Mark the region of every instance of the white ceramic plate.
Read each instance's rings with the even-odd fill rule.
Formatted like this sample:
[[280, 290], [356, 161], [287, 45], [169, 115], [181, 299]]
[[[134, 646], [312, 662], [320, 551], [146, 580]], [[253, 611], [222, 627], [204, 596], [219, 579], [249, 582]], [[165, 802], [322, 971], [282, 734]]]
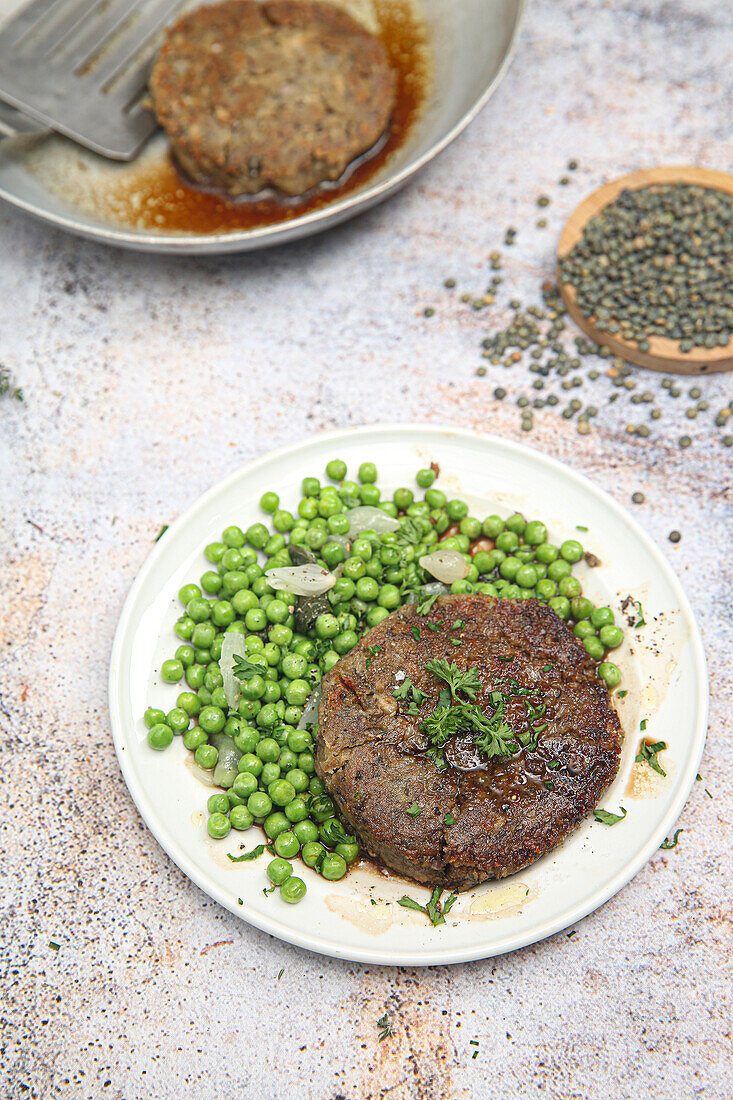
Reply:
[[[624, 886], [653, 855], [674, 825], [694, 781], [705, 740], [708, 690], [703, 648], [688, 601], [664, 557], [627, 513], [581, 475], [532, 450], [498, 438], [427, 426], [389, 426], [326, 434], [267, 456], [234, 474], [196, 501], [156, 544], [130, 591], [117, 629], [110, 671], [110, 708], [114, 742], [125, 779], [144, 820], [172, 859], [202, 890], [242, 919], [287, 941], [335, 957], [397, 965], [445, 964], [492, 956], [541, 940], [590, 913]], [[244, 841], [248, 850], [263, 839], [257, 828], [215, 842], [207, 837], [204, 806], [210, 791], [185, 767], [186, 751], [179, 738], [166, 753], [149, 749], [142, 715], [148, 704], [170, 709], [180, 688], [160, 682], [159, 665], [179, 644], [171, 628], [179, 613], [176, 590], [208, 567], [201, 550], [231, 522], [245, 527], [258, 518], [258, 499], [265, 489], [276, 489], [286, 507], [296, 504], [303, 475], [321, 476], [329, 458], [344, 458], [352, 476], [362, 460], [376, 461], [384, 490], [414, 484], [415, 470], [437, 460], [441, 468], [439, 487], [470, 502], [475, 515], [517, 510], [547, 522], [553, 542], [576, 536], [601, 559], [601, 567], [580, 569], [585, 592], [595, 601], [617, 606], [627, 594], [642, 601], [648, 626], [640, 630], [628, 629], [623, 647], [615, 652], [628, 694], [616, 702], [626, 736], [619, 776], [600, 804], [614, 812], [624, 805], [628, 816], [613, 828], [588, 820], [555, 851], [514, 877], [461, 894], [445, 924], [434, 929], [425, 917], [395, 904], [405, 892], [425, 903], [428, 890], [363, 868], [332, 884], [303, 867], [309, 893], [298, 906], [287, 906], [276, 893], [264, 897], [266, 854], [253, 862], [234, 864], [226, 857]], [[661, 758], [667, 778], [635, 763], [641, 719], [647, 719], [646, 735], [669, 743]]]

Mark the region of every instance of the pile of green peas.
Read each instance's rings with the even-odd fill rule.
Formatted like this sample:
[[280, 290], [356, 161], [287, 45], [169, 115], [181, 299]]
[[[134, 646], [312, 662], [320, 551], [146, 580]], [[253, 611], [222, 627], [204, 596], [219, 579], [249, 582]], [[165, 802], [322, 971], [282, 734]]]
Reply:
[[[469, 515], [468, 505], [436, 488], [433, 469], [420, 469], [415, 477], [423, 498], [405, 486], [383, 501], [374, 463], [361, 463], [356, 481], [347, 480], [347, 464], [336, 458], [326, 465], [327, 485], [314, 476], [303, 479], [302, 496], [294, 513], [281, 507], [278, 494], [270, 490], [260, 498], [260, 508], [269, 521], [229, 527], [203, 551], [210, 567], [178, 593], [183, 610], [174, 627], [181, 644], [161, 668], [162, 681], [183, 687], [171, 711], [149, 707], [144, 714], [149, 746], [162, 751], [179, 735], [200, 768], [210, 771], [219, 789], [208, 798], [208, 834], [216, 839], [260, 825], [274, 857], [266, 872], [285, 902], [296, 903], [307, 893], [305, 883], [291, 872], [296, 856], [328, 880], [339, 880], [359, 855], [358, 845], [337, 826], [336, 809], [315, 772], [312, 730], [298, 728], [311, 693], [321, 679], [369, 630], [406, 602], [420, 598], [422, 586], [435, 583], [418, 561], [439, 546], [454, 548], [467, 559], [467, 576], [449, 586], [453, 594], [481, 593], [503, 599], [538, 599], [567, 622], [598, 666], [598, 675], [611, 690], [621, 682], [620, 670], [605, 657], [624, 640], [610, 607], [593, 607], [572, 568], [583, 559], [584, 549], [575, 538], [553, 546], [544, 523], [515, 514], [504, 519], [494, 514], [482, 521]], [[268, 569], [292, 565], [289, 546], [302, 545], [339, 578], [327, 596], [330, 610], [321, 612], [306, 633], [296, 631], [294, 594], [272, 589], [265, 574]], [[229, 709], [218, 662], [226, 632], [242, 634], [245, 659], [260, 670], [242, 683], [238, 707]], [[351, 540], [348, 510], [361, 506], [375, 507], [400, 521], [400, 530], [381, 534], [367, 529]]]

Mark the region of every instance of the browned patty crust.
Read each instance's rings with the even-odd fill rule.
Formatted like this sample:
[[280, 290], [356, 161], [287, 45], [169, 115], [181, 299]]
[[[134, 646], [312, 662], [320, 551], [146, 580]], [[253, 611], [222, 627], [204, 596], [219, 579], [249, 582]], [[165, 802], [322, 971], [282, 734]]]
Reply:
[[[582, 643], [551, 609], [535, 601], [500, 600], [481, 595], [442, 596], [425, 616], [419, 615], [414, 604], [401, 607], [373, 629], [324, 678], [316, 747], [316, 770], [344, 818], [369, 853], [394, 870], [420, 882], [462, 890], [488, 879], [509, 876], [550, 851], [590, 812], [618, 770], [621, 741], [620, 725], [609, 695]], [[446, 686], [423, 667], [432, 658], [444, 658], [464, 670], [476, 666], [483, 687], [474, 700], [488, 716], [493, 712], [489, 692], [506, 689], [511, 680], [540, 694], [546, 707], [535, 749], [524, 748], [510, 758], [481, 756], [470, 735], [456, 734], [445, 746], [446, 767], [440, 771], [425, 754], [430, 742], [418, 726], [435, 708], [440, 688]], [[405, 673], [427, 697], [417, 717], [408, 717], [392, 695]], [[510, 699], [505, 718], [517, 736], [530, 730], [525, 697]], [[407, 812], [415, 803], [421, 812], [414, 816]]]
[[232, 195], [256, 193], [271, 185], [288, 195], [299, 195], [322, 181], [338, 179], [350, 162], [373, 146], [387, 128], [395, 101], [396, 78], [383, 43], [341, 9], [313, 0], [226, 0], [185, 14], [169, 31], [151, 72], [150, 87], [154, 109], [184, 170], [197, 182], [221, 187]]

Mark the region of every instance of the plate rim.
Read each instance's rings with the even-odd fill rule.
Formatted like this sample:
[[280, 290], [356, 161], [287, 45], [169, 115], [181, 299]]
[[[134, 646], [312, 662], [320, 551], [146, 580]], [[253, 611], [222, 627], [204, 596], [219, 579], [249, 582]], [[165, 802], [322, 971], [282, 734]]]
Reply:
[[419, 156], [409, 162], [398, 172], [392, 176], [300, 217], [270, 226], [219, 234], [151, 234], [110, 226], [85, 224], [72, 215], [51, 213], [35, 202], [19, 197], [0, 184], [0, 199], [40, 221], [89, 240], [133, 251], [172, 255], [207, 255], [253, 251], [286, 243], [325, 231], [374, 206], [400, 189], [449, 146], [474, 120], [487, 104], [514, 58], [530, 0], [517, 0], [517, 12], [512, 34], [505, 53], [493, 78], [470, 108], [454, 126]]
[[678, 598], [680, 611], [690, 630], [690, 640], [700, 694], [691, 747], [678, 792], [662, 819], [630, 862], [609, 881], [571, 909], [530, 932], [508, 934], [487, 952], [485, 947], [438, 949], [422, 952], [401, 952], [395, 957], [383, 950], [345, 947], [327, 937], [300, 932], [275, 918], [263, 917], [225, 895], [215, 883], [201, 884], [208, 878], [174, 838], [162, 837], [149, 821], [156, 822], [156, 815], [128, 763], [119, 698], [121, 686], [118, 668], [137, 594], [165, 551], [165, 540], [155, 543], [136, 574], [124, 601], [113, 640], [108, 681], [108, 703], [113, 744], [126, 786], [144, 823], [164, 852], [202, 892], [249, 925], [296, 946], [324, 956], [362, 963], [417, 967], [455, 964], [493, 958], [543, 941], [585, 918], [612, 898], [639, 873], [669, 833], [689, 798], [706, 744], [709, 709], [709, 679], [701, 633], [684, 587], [660, 549], [629, 511], [585, 475], [560, 460], [521, 443], [490, 433], [482, 433], [441, 424], [393, 423], [315, 433], [295, 443], [271, 451], [238, 468], [203, 492], [170, 525], [168, 530], [174, 534], [188, 524], [199, 509], [242, 477], [275, 459], [296, 453], [309, 444], [365, 436], [386, 436], [399, 432], [425, 442], [425, 436], [431, 434], [497, 446], [516, 456], [529, 455], [594, 494], [628, 525], [649, 551]]

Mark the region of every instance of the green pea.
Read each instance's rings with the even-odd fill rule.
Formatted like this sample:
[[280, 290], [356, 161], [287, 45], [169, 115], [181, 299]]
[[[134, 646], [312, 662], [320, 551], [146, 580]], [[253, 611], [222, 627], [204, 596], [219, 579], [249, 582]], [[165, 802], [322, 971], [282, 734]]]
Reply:
[[245, 615], [245, 625], [248, 631], [256, 632], [264, 629], [267, 624], [267, 619], [264, 611], [257, 607], [248, 609]]
[[193, 599], [201, 597], [201, 590], [196, 584], [186, 584], [179, 589], [178, 593], [178, 597], [181, 603], [185, 606]]
[[617, 666], [610, 662], [603, 662], [599, 665], [598, 672], [599, 677], [604, 681], [609, 689], [616, 687], [621, 682], [621, 673]]
[[546, 526], [541, 521], [531, 521], [525, 526], [523, 534], [524, 542], [529, 546], [537, 547], [541, 544], [546, 543], [548, 536], [548, 532]]
[[189, 641], [192, 635], [195, 624], [193, 620], [188, 615], [184, 615], [177, 620], [174, 626], [174, 631], [178, 637], [185, 641]]
[[322, 613], [316, 618], [314, 626], [316, 636], [320, 639], [325, 640], [335, 637], [339, 632], [339, 625], [335, 616], [329, 613]]
[[347, 469], [346, 463], [339, 459], [331, 459], [326, 466], [326, 474], [332, 481], [341, 482], [346, 477]]
[[548, 566], [559, 557], [559, 548], [552, 544], [544, 542], [537, 546], [535, 553], [536, 560]]
[[204, 550], [205, 557], [214, 564], [218, 564], [226, 551], [227, 547], [223, 542], [214, 542], [207, 545]]
[[270, 534], [266, 526], [261, 523], [256, 523], [249, 526], [245, 533], [247, 543], [254, 549], [262, 549], [268, 540]]
[[224, 727], [226, 720], [223, 710], [215, 706], [205, 706], [201, 711], [199, 715], [199, 726], [208, 734], [219, 733]]
[[596, 628], [600, 628], [609, 625], [614, 625], [614, 615], [612, 610], [608, 607], [600, 607], [594, 609], [591, 613], [591, 621]]
[[249, 773], [256, 777], [261, 774], [263, 763], [260, 757], [251, 752], [244, 754], [239, 761], [238, 768], [240, 774]]
[[215, 793], [208, 798], [207, 805], [207, 809], [210, 814], [218, 813], [226, 815], [229, 811], [229, 803], [227, 795], [222, 793]]
[[565, 597], [559, 596], [555, 596], [548, 601], [548, 605], [561, 619], [566, 620], [570, 617], [570, 601]]
[[305, 845], [318, 840], [318, 830], [316, 824], [306, 818], [295, 823], [292, 830], [300, 845]]
[[284, 809], [285, 816], [289, 822], [293, 824], [300, 823], [308, 817], [308, 811], [306, 802], [304, 796], [297, 795]]
[[515, 575], [515, 582], [521, 587], [527, 589], [533, 589], [537, 583], [538, 579], [536, 571], [532, 565], [526, 564], [520, 566]]
[[166, 723], [171, 729], [175, 735], [182, 735], [189, 727], [190, 722], [189, 715], [181, 708], [176, 707], [171, 710], [166, 717]]
[[321, 489], [320, 483], [317, 478], [307, 477], [302, 480], [302, 492], [305, 497], [315, 497], [319, 496]]
[[520, 569], [524, 567], [518, 558], [514, 556], [509, 556], [502, 561], [499, 566], [499, 572], [501, 577], [510, 581], [514, 581]]
[[281, 807], [287, 806], [294, 798], [296, 794], [295, 788], [286, 780], [278, 779], [268, 785], [268, 793], [274, 805]]
[[524, 531], [526, 526], [526, 522], [523, 516], [519, 513], [514, 513], [506, 519], [505, 524], [506, 529], [520, 536]]
[[[362, 505], [375, 507], [379, 504], [381, 493], [378, 487], [372, 483], [362, 484], [359, 490], [359, 497]], [[385, 511], [390, 511], [387, 505]]]
[[261, 497], [259, 502], [261, 510], [268, 514], [274, 514], [279, 507], [279, 503], [280, 503], [278, 494], [272, 491], [266, 491]]
[[298, 768], [307, 774], [312, 776], [315, 769], [313, 754], [305, 751], [298, 754]]
[[242, 831], [249, 829], [253, 825], [254, 817], [250, 810], [244, 805], [237, 805], [230, 808], [229, 819], [232, 828]]
[[213, 641], [216, 634], [215, 626], [209, 621], [197, 623], [194, 629], [192, 639], [194, 646], [199, 648], [208, 649]]
[[360, 851], [358, 844], [343, 842], [336, 845], [335, 853], [343, 858], [347, 864], [352, 863], [359, 857]]
[[190, 751], [195, 751], [199, 745], [206, 743], [207, 739], [207, 735], [198, 726], [194, 726], [185, 732], [182, 739], [185, 747]]
[[301, 853], [301, 857], [304, 863], [311, 868], [315, 868], [325, 856], [326, 850], [324, 846], [318, 841], [306, 842], [303, 847]]
[[222, 839], [229, 834], [231, 827], [229, 818], [222, 813], [213, 813], [209, 818], [207, 824], [207, 831], [212, 838], [218, 839]]
[[578, 596], [571, 599], [571, 616], [576, 622], [589, 619], [594, 606], [591, 601], [585, 597]]
[[519, 547], [519, 538], [515, 531], [505, 530], [500, 533], [496, 538], [495, 542], [496, 548], [510, 554]]
[[581, 560], [584, 552], [582, 545], [576, 540], [570, 539], [562, 543], [560, 549], [560, 554], [561, 558], [570, 563], [575, 563]]
[[197, 696], [202, 706], [207, 706], [212, 704], [212, 698], [211, 693], [202, 685], [197, 692]]
[[221, 686], [212, 691], [211, 696], [211, 705], [218, 707], [220, 710], [225, 711], [228, 707], [228, 702], [226, 694]]
[[169, 747], [173, 739], [174, 734], [171, 728], [166, 724], [161, 722], [155, 724], [148, 730], [147, 739], [149, 745], [153, 750], [161, 751]]
[[[321, 796], [324, 792], [324, 785], [318, 776], [313, 776], [310, 781], [309, 786], [309, 790], [314, 797]], [[324, 820], [329, 816], [333, 816], [333, 810], [325, 814], [325, 816], [319, 820]]]
[[243, 552], [235, 546], [226, 550], [220, 561], [219, 568], [222, 573], [232, 571], [240, 570], [245, 564], [245, 560]]
[[432, 485], [436, 478], [436, 474], [434, 470], [429, 468], [424, 468], [417, 471], [416, 476], [416, 484], [422, 489], [429, 489]]
[[558, 590], [557, 585], [555, 582], [549, 579], [540, 579], [537, 583], [535, 590], [538, 599], [548, 600], [557, 595]]
[[363, 483], [376, 483], [378, 475], [376, 465], [370, 462], [364, 462], [359, 466], [358, 473], [359, 480]]
[[191, 599], [186, 606], [187, 615], [196, 623], [200, 623], [206, 621], [210, 618], [210, 608], [208, 600], [202, 598], [199, 596]]
[[582, 587], [578, 579], [571, 575], [567, 575], [560, 580], [558, 586], [559, 594], [572, 599], [581, 595], [582, 591]]
[[567, 561], [559, 557], [548, 565], [548, 577], [554, 581], [559, 582], [565, 577], [570, 575], [571, 567]]
[[264, 762], [260, 778], [260, 785], [268, 790], [268, 794], [272, 797], [269, 787], [280, 778], [281, 771], [279, 762]]
[[222, 534], [222, 542], [229, 548], [240, 548], [244, 546], [245, 542], [245, 536], [241, 529], [237, 526], [233, 525], [226, 528]]
[[275, 840], [281, 833], [288, 831], [290, 827], [290, 823], [284, 813], [278, 810], [267, 815], [263, 823], [263, 828], [266, 834], [271, 840]]
[[584, 646], [589, 656], [594, 660], [601, 660], [603, 657], [605, 652], [605, 648], [601, 641], [596, 636], [589, 636], [584, 639]]
[[480, 583], [476, 585], [476, 592], [489, 596], [496, 598], [498, 594], [497, 588], [492, 583]]
[[208, 594], [216, 594], [220, 589], [222, 585], [222, 578], [217, 572], [209, 571], [204, 573], [200, 579], [201, 588]]
[[[295, 727], [299, 724], [303, 713], [303, 708], [298, 706], [290, 705], [286, 705], [283, 715], [283, 720], [288, 726]], [[320, 670], [318, 670], [319, 673], [318, 680], [320, 680]]]
[[333, 569], [346, 559], [346, 553], [343, 547], [339, 543], [332, 542], [325, 544], [321, 550], [321, 556], [325, 564], [329, 569]]
[[218, 751], [214, 746], [204, 742], [197, 747], [194, 754], [196, 763], [201, 767], [205, 769], [213, 769], [216, 765], [218, 761]]
[[573, 630], [574, 635], [583, 640], [596, 634], [595, 629], [589, 619], [585, 619], [575, 623]]
[[258, 758], [265, 763], [276, 763], [280, 754], [280, 747], [275, 739], [271, 737], [264, 737], [259, 742], [255, 751]]
[[271, 812], [272, 808], [272, 804], [268, 795], [262, 791], [256, 791], [247, 798], [247, 808], [254, 818], [266, 818]]
[[342, 856], [335, 853], [327, 853], [323, 858], [320, 868], [320, 872], [325, 879], [332, 880], [338, 880], [344, 877], [347, 871], [347, 865], [345, 860]]
[[289, 904], [296, 904], [300, 902], [307, 893], [307, 888], [305, 883], [300, 877], [292, 876], [283, 883], [280, 892], [280, 896], [283, 901]]
[[300, 850], [300, 843], [292, 830], [285, 830], [277, 836], [274, 842], [274, 847], [277, 854], [284, 858], [293, 858], [299, 854]]
[[163, 662], [161, 666], [161, 679], [167, 683], [178, 683], [184, 674], [184, 667], [181, 661], [177, 659], [170, 659]]
[[235, 618], [235, 611], [232, 605], [229, 601], [221, 600], [215, 603], [213, 607], [211, 616], [212, 620], [217, 626], [225, 628], [231, 624]]
[[246, 801], [258, 788], [258, 781], [255, 775], [247, 771], [239, 773], [235, 779], [231, 789], [241, 798]]
[[377, 598], [377, 605], [389, 611], [394, 610], [401, 605], [401, 597], [399, 589], [394, 584], [385, 584], [382, 587]]
[[485, 519], [482, 525], [482, 533], [488, 538], [495, 540], [505, 529], [504, 521], [498, 515], [491, 515]]
[[612, 625], [604, 625], [599, 632], [599, 637], [602, 644], [608, 649], [614, 649], [620, 646], [623, 641], [623, 631], [618, 626]]
[[305, 772], [298, 768], [290, 768], [287, 772], [286, 779], [291, 785], [297, 794], [301, 793], [307, 790], [309, 781], [308, 776]]
[[279, 886], [286, 882], [288, 878], [292, 875], [292, 866], [286, 859], [280, 858], [276, 858], [269, 863], [266, 869], [266, 874], [272, 883]]
[[395, 506], [399, 511], [406, 511], [409, 506], [413, 503], [414, 497], [412, 490], [405, 488], [400, 488], [395, 491], [393, 498]]
[[200, 711], [200, 703], [196, 694], [189, 691], [180, 693], [177, 698], [176, 703], [177, 707], [184, 711], [188, 715], [192, 717], [197, 715]]
[[479, 574], [488, 574], [494, 569], [494, 561], [490, 552], [484, 551], [478, 551], [473, 557], [473, 562]]
[[144, 716], [144, 721], [147, 727], [151, 729], [154, 725], [166, 722], [165, 721], [165, 715], [163, 711], [155, 708], [150, 707], [146, 709]]
[[[369, 627], [374, 627], [388, 617], [389, 612], [387, 608], [381, 606], [371, 607], [367, 614], [367, 623]], [[338, 659], [338, 655], [332, 652], [332, 657], [337, 658], [333, 662], [334, 665]], [[324, 660], [329, 655], [325, 654]], [[328, 669], [324, 667], [324, 671], [328, 671]]]

